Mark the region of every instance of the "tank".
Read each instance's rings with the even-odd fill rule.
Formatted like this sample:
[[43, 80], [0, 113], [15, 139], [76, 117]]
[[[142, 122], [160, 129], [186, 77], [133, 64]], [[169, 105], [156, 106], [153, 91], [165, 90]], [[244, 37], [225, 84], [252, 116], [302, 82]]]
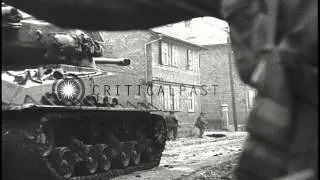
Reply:
[[166, 143], [166, 132], [165, 123], [162, 117], [153, 113], [160, 110], [155, 106], [131, 96], [126, 97], [103, 94], [106, 90], [102, 83], [118, 75], [98, 68], [99, 64], [112, 64], [109, 66], [130, 66], [130, 60], [126, 58], [102, 58], [103, 50], [101, 45], [83, 31], [60, 28], [27, 15], [11, 6], [2, 3], [2, 160], [2, 178], [11, 180], [28, 179], [37, 180], [54, 179], [105, 179], [124, 174], [128, 174], [138, 170], [144, 170], [158, 166]]

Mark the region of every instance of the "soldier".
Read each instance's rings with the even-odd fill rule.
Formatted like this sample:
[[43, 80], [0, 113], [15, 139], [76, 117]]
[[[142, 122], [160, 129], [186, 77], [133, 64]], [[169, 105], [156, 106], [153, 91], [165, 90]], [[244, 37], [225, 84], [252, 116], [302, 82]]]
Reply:
[[176, 140], [177, 134], [177, 129], [179, 125], [178, 126], [178, 121], [176, 117], [175, 116], [173, 111], [170, 111], [168, 116], [165, 117], [166, 127], [167, 125], [167, 130], [168, 134], [171, 134], [172, 132], [173, 136], [173, 140]]
[[[305, 177], [299, 179], [318, 179], [317, 163], [318, 110], [318, 0], [312, 0], [178, 0], [92, 0], [89, 7], [87, 0], [68, 1], [62, 0], [29, 0], [27, 4], [24, 0], [4, 0], [9, 4], [56, 24], [70, 28], [82, 28], [94, 30], [113, 30], [144, 29], [190, 19], [195, 17], [212, 16], [229, 22], [232, 45], [234, 52], [236, 65], [241, 79], [247, 84], [258, 89], [258, 96], [256, 102], [256, 106], [251, 113], [247, 123], [247, 129], [250, 135], [247, 140], [236, 171], [236, 178], [240, 180], [273, 179], [298, 172], [311, 172], [303, 173]], [[102, 17], [107, 17], [100, 21], [94, 21]]]
[[47, 61], [54, 61], [58, 60], [67, 62], [73, 64], [83, 66], [91, 66], [93, 59], [92, 57], [100, 56], [102, 52], [102, 47], [90, 37], [86, 34], [82, 32], [76, 32], [76, 34], [66, 33], [58, 33], [52, 34], [52, 42], [50, 47], [44, 56]]
[[203, 136], [205, 128], [205, 126], [207, 123], [204, 118], [204, 114], [205, 113], [201, 112], [199, 117], [197, 119], [195, 125], [199, 130], [199, 136], [197, 137], [202, 138], [204, 138], [201, 136]]

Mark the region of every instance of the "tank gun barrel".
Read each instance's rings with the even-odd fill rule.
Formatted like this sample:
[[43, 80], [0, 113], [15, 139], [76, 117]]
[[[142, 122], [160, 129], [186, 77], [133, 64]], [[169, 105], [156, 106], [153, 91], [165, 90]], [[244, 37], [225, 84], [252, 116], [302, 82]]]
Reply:
[[94, 57], [93, 60], [94, 60], [96, 64], [115, 64], [121, 66], [126, 66], [130, 65], [130, 59], [122, 58], [112, 58], [98, 57]]

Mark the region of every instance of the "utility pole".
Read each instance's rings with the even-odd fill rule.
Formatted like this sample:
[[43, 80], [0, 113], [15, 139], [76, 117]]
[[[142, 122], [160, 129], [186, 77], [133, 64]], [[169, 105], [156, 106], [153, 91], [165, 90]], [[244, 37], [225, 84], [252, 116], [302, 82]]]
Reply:
[[232, 105], [233, 120], [234, 122], [235, 131], [238, 131], [238, 126], [237, 122], [236, 109], [235, 97], [234, 88], [233, 71], [232, 64], [232, 54], [234, 53], [228, 53], [228, 58], [229, 68], [230, 84], [231, 91]]

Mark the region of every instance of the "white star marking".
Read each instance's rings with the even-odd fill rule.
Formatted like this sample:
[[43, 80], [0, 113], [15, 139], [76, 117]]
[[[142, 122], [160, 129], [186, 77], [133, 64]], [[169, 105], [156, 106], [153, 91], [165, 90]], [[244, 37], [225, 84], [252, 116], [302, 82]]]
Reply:
[[66, 82], [65, 81], [59, 90], [60, 94], [64, 97], [62, 98], [68, 99], [72, 99], [75, 95], [76, 97], [77, 92], [76, 94], [77, 89], [76, 85], [73, 83], [69, 81]]

